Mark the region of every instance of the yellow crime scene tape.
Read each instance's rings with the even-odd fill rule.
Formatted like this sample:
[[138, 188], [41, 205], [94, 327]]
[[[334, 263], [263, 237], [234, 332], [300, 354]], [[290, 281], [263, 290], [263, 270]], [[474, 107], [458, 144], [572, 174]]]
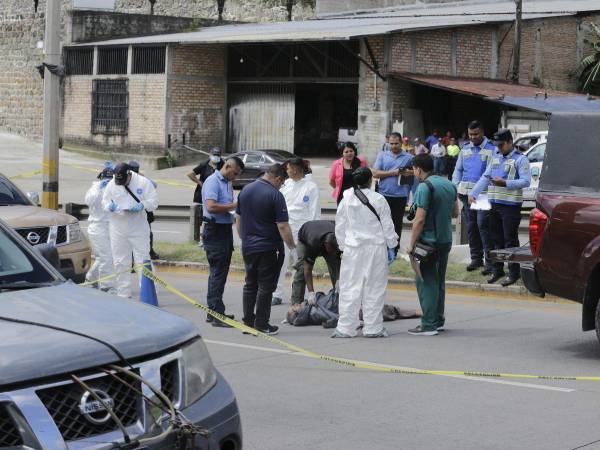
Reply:
[[347, 367], [387, 373], [414, 375], [454, 375], [470, 377], [495, 378], [518, 379], [530, 379], [560, 381], [600, 381], [600, 376], [561, 376], [486, 372], [468, 371], [426, 370], [392, 367], [382, 364], [372, 363], [317, 353], [265, 334], [244, 324], [227, 317], [210, 309], [206, 306], [196, 301], [159, 277], [142, 264], [141, 269], [145, 276], [164, 288], [213, 317], [243, 332], [256, 336], [294, 352], [302, 354], [313, 359], [326, 361]]
[[33, 171], [27, 172], [19, 174], [12, 176], [9, 177], [9, 179], [14, 180], [12, 179], [28, 178], [42, 173], [42, 170], [35, 170]]

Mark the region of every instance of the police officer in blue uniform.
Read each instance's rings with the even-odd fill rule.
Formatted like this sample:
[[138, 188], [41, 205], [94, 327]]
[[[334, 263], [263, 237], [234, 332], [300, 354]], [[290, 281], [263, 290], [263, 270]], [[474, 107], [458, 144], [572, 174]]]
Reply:
[[[531, 180], [529, 163], [528, 158], [514, 148], [512, 135], [509, 129], [500, 129], [494, 135], [494, 143], [498, 148], [494, 153], [484, 173], [473, 189], [468, 199], [471, 204], [481, 192], [488, 188], [488, 196], [492, 207], [490, 213], [490, 249], [501, 249], [519, 246], [518, 231], [521, 219], [521, 210], [523, 199], [523, 189], [529, 187]], [[519, 264], [509, 263], [509, 274], [500, 284], [505, 287], [514, 284], [520, 277], [520, 269]], [[495, 262], [488, 283], [494, 283], [505, 275], [502, 262]]]
[[474, 120], [468, 126], [468, 133], [470, 142], [464, 145], [459, 154], [452, 177], [452, 182], [457, 188], [459, 200], [462, 204], [462, 220], [466, 225], [471, 258], [471, 263], [466, 267], [467, 271], [473, 271], [483, 266], [485, 257], [485, 266], [481, 274], [486, 275], [491, 274], [492, 270], [489, 260], [489, 211], [471, 210], [468, 201], [468, 196], [485, 171], [488, 163], [497, 148], [485, 138], [483, 126], [480, 121]]

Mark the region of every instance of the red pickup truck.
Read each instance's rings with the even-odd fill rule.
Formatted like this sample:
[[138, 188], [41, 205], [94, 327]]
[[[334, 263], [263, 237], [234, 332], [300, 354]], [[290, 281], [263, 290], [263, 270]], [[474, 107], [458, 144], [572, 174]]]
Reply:
[[600, 109], [598, 113], [556, 113], [552, 115], [545, 158], [536, 199], [536, 208], [531, 212], [529, 228], [530, 241], [528, 247], [494, 251], [494, 257], [500, 260], [520, 262], [523, 281], [529, 291], [540, 296], [549, 294], [576, 301], [583, 305], [582, 316], [582, 331], [595, 330], [600, 341], [600, 309], [598, 305], [600, 297]]

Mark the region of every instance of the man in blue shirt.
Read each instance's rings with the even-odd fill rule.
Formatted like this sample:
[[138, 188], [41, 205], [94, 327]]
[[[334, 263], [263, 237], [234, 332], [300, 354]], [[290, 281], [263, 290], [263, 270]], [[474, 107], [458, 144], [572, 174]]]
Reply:
[[433, 133], [427, 137], [425, 141], [425, 145], [430, 151], [436, 143], [437, 144], [439, 140], [438, 135], [438, 131], [439, 130], [435, 129], [431, 132]]
[[[244, 164], [237, 156], [228, 159], [220, 170], [215, 172], [204, 181], [202, 192], [203, 218], [205, 225], [202, 238], [209, 265], [209, 275], [207, 291], [207, 304], [210, 309], [221, 314], [225, 314], [225, 306], [222, 298], [230, 266], [233, 249], [233, 240], [232, 227], [234, 220], [233, 212], [236, 206], [233, 196], [233, 190], [231, 182], [243, 171]], [[208, 315], [206, 321], [217, 327], [228, 327], [230, 326]], [[233, 318], [233, 314], [227, 317]]]
[[[380, 152], [373, 167], [373, 177], [379, 179], [378, 192], [384, 196], [390, 208], [396, 234], [399, 236], [399, 243], [402, 231], [403, 220], [408, 197], [412, 187], [416, 186], [417, 182], [412, 171], [412, 165], [413, 155], [401, 150], [401, 142], [402, 138], [399, 132], [392, 132], [389, 138], [390, 151], [384, 152]], [[395, 249], [396, 255], [398, 250], [399, 244]]]
[[240, 192], [236, 209], [238, 233], [242, 241], [242, 251], [246, 272], [245, 284], [243, 290], [243, 320], [246, 325], [268, 335], [278, 334], [278, 326], [269, 325], [272, 295], [275, 290], [284, 258], [284, 241], [291, 253], [292, 262], [297, 259], [292, 231], [288, 223], [288, 213], [285, 199], [279, 190], [283, 184], [286, 174], [281, 164], [273, 164], [267, 171], [263, 177], [248, 185]]
[[482, 274], [487, 275], [491, 274], [492, 270], [489, 258], [489, 211], [478, 211], [470, 209], [468, 198], [473, 188], [485, 171], [490, 160], [496, 148], [485, 136], [483, 127], [480, 121], [474, 120], [468, 126], [468, 134], [470, 141], [464, 145], [459, 154], [452, 176], [452, 182], [458, 189], [458, 197], [462, 204], [461, 217], [466, 226], [471, 259], [466, 268], [467, 271], [473, 271], [485, 265]]
[[[521, 208], [523, 200], [523, 189], [529, 186], [531, 181], [529, 159], [514, 148], [512, 133], [507, 129], [500, 129], [494, 135], [494, 143], [498, 148], [494, 153], [488, 164], [485, 172], [472, 190], [468, 200], [471, 204], [487, 187], [489, 199], [492, 207], [490, 214], [490, 249], [501, 249], [515, 247], [519, 247], [518, 231], [521, 220]], [[509, 274], [500, 284], [505, 287], [514, 284], [520, 277], [520, 265], [515, 263], [508, 264]], [[495, 262], [488, 283], [494, 283], [504, 276], [503, 262]]]

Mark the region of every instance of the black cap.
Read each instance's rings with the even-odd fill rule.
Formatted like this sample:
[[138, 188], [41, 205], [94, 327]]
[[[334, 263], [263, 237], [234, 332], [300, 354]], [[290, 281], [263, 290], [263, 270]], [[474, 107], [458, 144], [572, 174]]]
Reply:
[[114, 171], [112, 167], [106, 167], [100, 172], [97, 178], [100, 179], [109, 179], [113, 177], [114, 173]]
[[214, 147], [210, 149], [210, 154], [213, 155], [219, 155], [219, 157], [222, 153], [222, 150], [218, 147]]
[[124, 163], [118, 163], [114, 168], [114, 174], [115, 184], [120, 185], [124, 185], [126, 184], [129, 173], [130, 168], [128, 164]]
[[505, 142], [512, 141], [513, 141], [513, 137], [511, 131], [508, 129], [502, 128], [504, 129], [499, 129], [493, 136], [493, 140], [496, 146], [497, 145]]
[[127, 163], [127, 164], [129, 167], [129, 169], [137, 173], [139, 173], [140, 166], [138, 162], [134, 160], [132, 160]]

